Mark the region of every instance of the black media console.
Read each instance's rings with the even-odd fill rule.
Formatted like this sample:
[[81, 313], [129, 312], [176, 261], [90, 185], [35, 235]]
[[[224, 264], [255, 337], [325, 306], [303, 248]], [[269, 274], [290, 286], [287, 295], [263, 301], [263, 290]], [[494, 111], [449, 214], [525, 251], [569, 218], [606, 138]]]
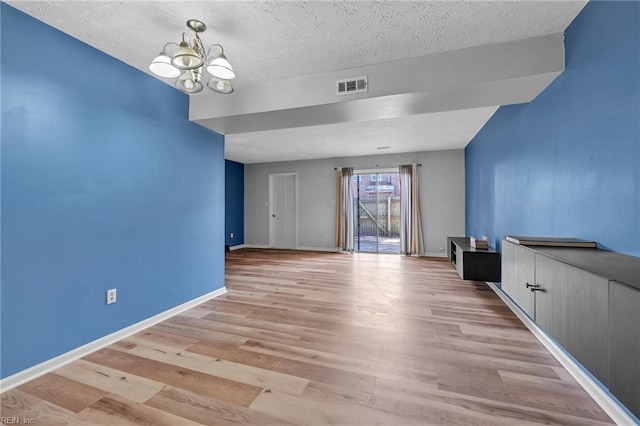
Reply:
[[448, 248], [448, 258], [454, 266], [460, 277], [465, 280], [500, 282], [500, 274], [501, 270], [500, 257], [500, 253], [490, 248], [486, 249], [477, 249], [470, 246], [470, 239], [466, 237], [449, 237], [447, 246]]

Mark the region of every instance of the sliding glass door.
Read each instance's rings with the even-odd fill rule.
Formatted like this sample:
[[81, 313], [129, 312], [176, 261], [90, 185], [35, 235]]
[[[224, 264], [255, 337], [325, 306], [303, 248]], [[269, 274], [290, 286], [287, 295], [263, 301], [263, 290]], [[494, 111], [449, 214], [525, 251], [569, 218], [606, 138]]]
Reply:
[[354, 171], [354, 210], [356, 217], [354, 231], [354, 247], [356, 251], [367, 252], [400, 253], [400, 193], [398, 168], [372, 171]]

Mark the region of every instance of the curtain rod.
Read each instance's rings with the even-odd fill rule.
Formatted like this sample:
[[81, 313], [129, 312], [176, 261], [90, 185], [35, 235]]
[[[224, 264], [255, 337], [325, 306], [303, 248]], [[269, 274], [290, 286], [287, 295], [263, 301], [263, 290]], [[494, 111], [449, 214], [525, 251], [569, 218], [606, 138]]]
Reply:
[[[386, 166], [374, 165], [376, 166], [360, 167], [356, 168], [359, 169], [364, 169], [366, 170], [379, 168], [382, 169], [395, 168], [400, 166], [398, 165]], [[422, 164], [420, 163], [416, 165], [418, 166], [422, 166]], [[338, 170], [337, 166], [334, 170]], [[354, 169], [356, 169], [355, 166]]]

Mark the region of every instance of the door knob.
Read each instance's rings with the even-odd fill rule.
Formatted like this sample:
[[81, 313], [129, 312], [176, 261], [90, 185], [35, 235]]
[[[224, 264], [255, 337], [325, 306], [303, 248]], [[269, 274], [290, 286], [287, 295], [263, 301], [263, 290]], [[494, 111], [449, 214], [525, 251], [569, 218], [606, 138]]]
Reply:
[[537, 284], [532, 284], [526, 283], [526, 288], [532, 288], [539, 287], [539, 285]]
[[272, 214], [272, 217], [274, 218], [277, 216], [274, 214]]

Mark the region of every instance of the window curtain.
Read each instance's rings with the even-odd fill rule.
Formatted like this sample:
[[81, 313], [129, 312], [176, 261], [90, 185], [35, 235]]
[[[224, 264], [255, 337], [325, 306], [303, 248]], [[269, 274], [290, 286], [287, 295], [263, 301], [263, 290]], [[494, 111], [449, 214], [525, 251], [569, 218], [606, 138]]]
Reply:
[[353, 252], [354, 248], [354, 211], [353, 196], [354, 192], [353, 177], [353, 168], [337, 168], [337, 197], [336, 204], [337, 208], [336, 223], [336, 243], [338, 251]]
[[409, 256], [416, 256], [422, 253], [424, 248], [419, 202], [418, 179], [418, 168], [416, 164], [404, 165], [399, 166], [400, 184], [400, 253]]

